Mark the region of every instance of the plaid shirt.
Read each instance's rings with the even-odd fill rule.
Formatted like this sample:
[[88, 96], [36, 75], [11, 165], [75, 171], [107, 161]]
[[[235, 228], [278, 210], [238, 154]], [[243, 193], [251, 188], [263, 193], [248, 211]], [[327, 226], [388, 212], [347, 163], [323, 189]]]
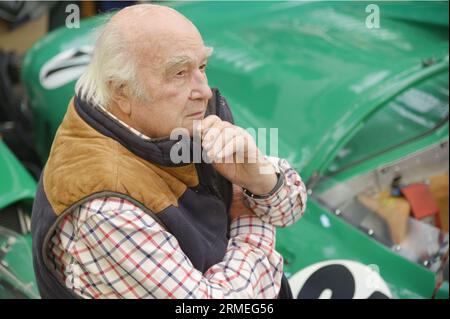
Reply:
[[275, 226], [286, 226], [292, 224], [303, 215], [306, 202], [306, 189], [298, 173], [293, 170], [285, 160], [269, 158], [273, 164], [278, 166], [284, 177], [282, 186], [273, 194], [264, 198], [251, 198], [245, 195], [245, 202], [256, 215], [237, 218], [230, 224], [230, 238], [225, 256], [221, 262], [213, 266], [203, 273], [194, 268], [189, 258], [185, 255], [175, 237], [160, 226], [155, 220], [129, 201], [115, 197], [105, 197], [92, 200], [81, 205], [73, 212], [62, 218], [57, 226], [49, 244], [48, 257], [57, 273], [61, 276], [67, 287], [83, 298], [276, 298], [279, 292], [283, 269], [283, 260], [281, 255], [275, 251]]

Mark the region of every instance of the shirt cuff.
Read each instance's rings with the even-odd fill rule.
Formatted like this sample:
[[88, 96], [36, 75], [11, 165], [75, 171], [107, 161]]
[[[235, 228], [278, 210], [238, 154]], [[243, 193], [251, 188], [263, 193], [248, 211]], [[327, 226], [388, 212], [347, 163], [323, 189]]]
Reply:
[[247, 201], [253, 202], [257, 205], [269, 206], [274, 207], [278, 206], [281, 202], [287, 195], [285, 186], [286, 184], [286, 176], [284, 171], [284, 167], [280, 164], [280, 159], [273, 157], [266, 157], [271, 163], [273, 165], [278, 177], [277, 182], [275, 186], [272, 191], [266, 194], [261, 195], [257, 195], [253, 194], [247, 190], [243, 188], [243, 192]]
[[279, 189], [268, 197], [262, 198], [251, 197], [247, 195], [244, 195], [244, 202], [246, 206], [252, 210], [254, 214], [260, 218], [265, 222], [278, 227], [285, 227], [294, 223], [303, 216], [304, 211], [306, 207], [306, 203], [307, 197], [306, 188], [299, 175], [296, 171], [292, 169], [287, 161], [283, 159], [273, 159], [282, 173], [283, 179], [283, 184]]
[[[258, 217], [249, 215], [239, 217], [232, 221], [230, 228], [230, 238], [243, 237], [244, 241], [254, 245], [260, 246], [262, 241], [263, 242], [272, 249], [274, 248], [275, 240], [275, 227], [265, 222]], [[253, 242], [256, 237], [259, 242]]]

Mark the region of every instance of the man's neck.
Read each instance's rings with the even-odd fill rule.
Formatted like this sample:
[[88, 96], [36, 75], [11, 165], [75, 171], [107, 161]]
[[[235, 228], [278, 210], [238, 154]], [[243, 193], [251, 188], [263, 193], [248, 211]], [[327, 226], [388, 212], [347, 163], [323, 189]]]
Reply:
[[100, 106], [103, 112], [104, 112], [110, 117], [114, 120], [118, 122], [123, 126], [139, 137], [146, 140], [151, 140], [151, 138], [138, 130], [131, 125], [129, 116], [120, 111], [119, 107], [110, 106], [107, 108]]

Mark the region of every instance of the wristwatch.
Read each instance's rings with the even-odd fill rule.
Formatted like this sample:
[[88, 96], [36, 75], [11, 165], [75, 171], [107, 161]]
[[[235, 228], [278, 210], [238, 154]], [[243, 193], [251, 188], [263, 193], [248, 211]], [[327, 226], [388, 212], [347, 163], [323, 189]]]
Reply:
[[259, 195], [255, 194], [254, 194], [247, 189], [243, 187], [243, 192], [248, 196], [255, 199], [264, 199], [269, 197], [276, 193], [284, 184], [284, 175], [276, 165], [274, 165], [276, 172], [275, 172], [277, 176], [277, 181], [273, 189], [268, 193]]

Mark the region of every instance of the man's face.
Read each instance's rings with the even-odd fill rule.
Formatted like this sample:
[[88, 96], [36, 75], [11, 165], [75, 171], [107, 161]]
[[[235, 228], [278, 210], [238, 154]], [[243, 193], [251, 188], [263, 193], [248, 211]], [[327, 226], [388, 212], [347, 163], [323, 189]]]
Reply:
[[138, 61], [138, 78], [150, 101], [141, 101], [133, 100], [131, 106], [130, 124], [141, 132], [152, 138], [169, 136], [172, 130], [176, 128], [187, 128], [192, 136], [193, 121], [203, 119], [208, 101], [211, 97], [212, 93], [209, 87], [205, 71], [208, 57], [211, 50], [205, 47], [198, 31], [191, 23], [187, 21], [184, 25], [179, 22], [172, 27], [161, 31], [150, 40], [143, 39], [142, 43], [136, 46]]

